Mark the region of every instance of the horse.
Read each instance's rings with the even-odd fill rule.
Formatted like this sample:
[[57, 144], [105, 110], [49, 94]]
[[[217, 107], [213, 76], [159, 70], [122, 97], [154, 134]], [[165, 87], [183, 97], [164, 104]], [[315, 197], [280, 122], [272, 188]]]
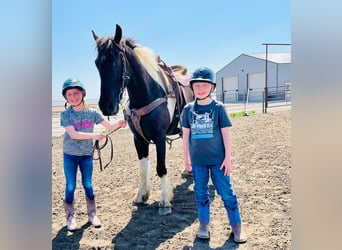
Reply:
[[[132, 39], [122, 36], [122, 28], [117, 23], [114, 37], [106, 36], [100, 37], [92, 30], [93, 37], [96, 43], [97, 55], [95, 62], [101, 80], [100, 91], [99, 108], [104, 116], [116, 115], [119, 111], [119, 104], [124, 105], [124, 114], [134, 138], [134, 143], [139, 162], [140, 172], [139, 190], [134, 200], [137, 204], [147, 203], [150, 193], [151, 166], [149, 158], [149, 144], [155, 144], [157, 160], [156, 171], [161, 183], [161, 190], [158, 214], [172, 214], [172, 206], [173, 192], [169, 183], [165, 161], [167, 136], [178, 134], [181, 138], [180, 115], [186, 103], [193, 100], [193, 95], [189, 83], [191, 75], [184, 66], [176, 65], [168, 67], [152, 49], [142, 46]], [[129, 101], [125, 106], [122, 102], [124, 91], [127, 91]]]

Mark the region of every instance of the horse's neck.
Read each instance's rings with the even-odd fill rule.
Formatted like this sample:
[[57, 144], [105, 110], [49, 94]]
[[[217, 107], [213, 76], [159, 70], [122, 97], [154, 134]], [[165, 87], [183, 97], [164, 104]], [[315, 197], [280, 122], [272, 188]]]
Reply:
[[130, 100], [130, 106], [135, 107], [139, 107], [144, 106], [150, 103], [156, 99], [165, 96], [165, 94], [163, 90], [152, 76], [148, 72], [144, 66], [142, 62], [132, 49], [128, 49], [126, 54], [130, 66], [131, 74], [131, 79], [127, 87]]
[[133, 71], [133, 76], [127, 87], [127, 89], [130, 101], [130, 106], [133, 108], [139, 108], [147, 105], [156, 99], [165, 96], [164, 92], [151, 76], [149, 76], [147, 72], [143, 72], [135, 71], [134, 73]]

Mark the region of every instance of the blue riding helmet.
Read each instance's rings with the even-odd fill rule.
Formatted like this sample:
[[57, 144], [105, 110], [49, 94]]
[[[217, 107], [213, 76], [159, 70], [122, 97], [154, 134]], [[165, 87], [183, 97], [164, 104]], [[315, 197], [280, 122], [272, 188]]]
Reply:
[[194, 71], [190, 80], [190, 83], [191, 87], [194, 82], [200, 82], [198, 81], [204, 82], [208, 82], [212, 84], [216, 87], [216, 82], [214, 82], [214, 74], [212, 70], [206, 67], [200, 67]]
[[83, 93], [83, 97], [85, 97], [86, 93], [86, 91], [82, 82], [76, 78], [68, 78], [64, 83], [62, 89], [62, 94], [65, 98], [65, 94], [68, 89], [76, 88], [82, 91]]

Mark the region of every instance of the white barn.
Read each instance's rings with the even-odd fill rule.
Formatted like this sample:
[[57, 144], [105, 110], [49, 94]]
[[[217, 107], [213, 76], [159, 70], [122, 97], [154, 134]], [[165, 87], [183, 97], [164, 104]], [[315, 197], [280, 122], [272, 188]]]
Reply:
[[[262, 102], [265, 86], [266, 54], [242, 54], [236, 58], [216, 73], [216, 98], [224, 103], [243, 102], [248, 98], [248, 102]], [[267, 60], [267, 77], [268, 97], [270, 98], [281, 99], [285, 97], [287, 91], [289, 91], [291, 86], [291, 53], [268, 53]]]

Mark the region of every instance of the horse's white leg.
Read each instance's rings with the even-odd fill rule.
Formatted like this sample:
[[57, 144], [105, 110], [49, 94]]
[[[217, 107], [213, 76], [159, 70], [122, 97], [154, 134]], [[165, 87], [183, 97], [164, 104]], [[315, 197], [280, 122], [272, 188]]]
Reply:
[[168, 177], [169, 176], [165, 175], [160, 178], [161, 182], [161, 194], [159, 206], [159, 214], [168, 214], [172, 212], [172, 206], [170, 202], [172, 201], [173, 197], [173, 191], [170, 185], [169, 184]]
[[141, 158], [143, 159], [139, 160], [140, 174], [139, 188], [137, 196], [135, 200], [135, 202], [139, 203], [143, 203], [147, 201], [149, 197], [150, 193], [150, 189], [151, 183], [150, 184], [151, 176], [151, 167], [150, 162], [148, 157], [146, 158]]

